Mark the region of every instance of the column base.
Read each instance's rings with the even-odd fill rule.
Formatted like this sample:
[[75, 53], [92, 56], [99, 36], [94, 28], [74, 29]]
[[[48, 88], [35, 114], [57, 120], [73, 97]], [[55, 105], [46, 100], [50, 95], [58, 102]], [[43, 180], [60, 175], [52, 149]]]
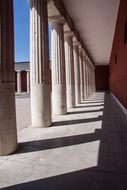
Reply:
[[51, 126], [51, 94], [51, 85], [49, 84], [32, 84], [31, 89], [31, 113], [32, 127], [42, 128], [43, 127], [47, 127]]
[[85, 100], [84, 89], [84, 85], [80, 85], [81, 95], [81, 102]]
[[0, 86], [0, 156], [5, 156], [10, 154], [16, 151], [17, 147], [17, 137], [16, 120], [15, 102], [15, 96], [14, 83], [1, 83]]
[[80, 89], [80, 85], [76, 84], [75, 87], [75, 105], [77, 105], [81, 103], [81, 96]]
[[86, 99], [86, 86], [84, 86], [84, 102]]
[[61, 84], [55, 85], [53, 83], [52, 88], [52, 111], [53, 115], [62, 115], [67, 113], [66, 98], [66, 85]]
[[68, 110], [75, 107], [75, 86], [73, 85], [68, 85], [67, 83], [66, 87], [67, 91], [67, 110]]

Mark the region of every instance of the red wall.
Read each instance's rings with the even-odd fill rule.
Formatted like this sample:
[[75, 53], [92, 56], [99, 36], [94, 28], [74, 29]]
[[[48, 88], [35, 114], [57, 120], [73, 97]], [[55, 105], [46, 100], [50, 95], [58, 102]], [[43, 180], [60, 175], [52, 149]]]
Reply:
[[95, 69], [95, 75], [96, 89], [98, 91], [105, 91], [109, 90], [109, 66], [107, 65], [99, 65], [101, 66], [96, 66]]
[[23, 92], [27, 92], [27, 72], [25, 71], [21, 71], [21, 91]]
[[[110, 88], [113, 93], [126, 108], [127, 108], [127, 0], [121, 0], [119, 10], [116, 26], [116, 27], [113, 44], [110, 61]], [[126, 37], [126, 42], [125, 40]]]

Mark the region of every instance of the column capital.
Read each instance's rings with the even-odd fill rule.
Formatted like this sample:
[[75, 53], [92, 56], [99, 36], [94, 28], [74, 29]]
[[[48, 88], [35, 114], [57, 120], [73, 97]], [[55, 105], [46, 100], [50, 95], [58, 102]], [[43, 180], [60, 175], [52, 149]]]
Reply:
[[91, 59], [87, 56], [87, 61], [89, 65], [93, 68], [95, 68], [93, 64], [92, 63]]
[[[30, 3], [30, 8], [31, 8], [35, 6], [35, 0], [26, 0]], [[50, 0], [42, 0], [46, 2], [44, 3], [49, 3]], [[36, 0], [37, 1], [39, 0]]]
[[83, 53], [83, 49], [81, 45], [79, 45], [79, 52], [82, 53]]
[[86, 63], [86, 53], [84, 49], [83, 50], [82, 54], [83, 56], [83, 62]]
[[56, 16], [50, 16], [48, 17], [48, 21], [52, 24], [63, 24], [64, 25], [66, 23], [64, 17], [60, 15]]
[[88, 63], [89, 59], [87, 53], [86, 56], [86, 60]]
[[80, 44], [76, 37], [77, 36], [74, 36], [73, 41], [73, 46], [79, 46]]
[[65, 31], [64, 34], [65, 37], [74, 37], [74, 32], [72, 31]]
[[73, 46], [79, 46], [81, 44], [77, 41], [73, 41]]
[[86, 56], [86, 53], [84, 49], [83, 50], [83, 56]]

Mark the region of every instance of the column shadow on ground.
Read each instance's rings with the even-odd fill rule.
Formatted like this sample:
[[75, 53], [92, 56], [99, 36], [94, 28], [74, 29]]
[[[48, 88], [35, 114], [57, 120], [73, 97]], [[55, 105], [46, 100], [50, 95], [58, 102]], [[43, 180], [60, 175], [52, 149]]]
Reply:
[[96, 133], [85, 134], [81, 135], [69, 136], [57, 138], [43, 140], [31, 141], [27, 142], [19, 143], [19, 146], [17, 152], [14, 154], [19, 154], [31, 152], [46, 150], [57, 148], [60, 148], [69, 146], [82, 144], [98, 140], [101, 138], [101, 132], [98, 128], [95, 132]]
[[80, 119], [76, 120], [78, 119], [74, 120], [70, 120], [62, 121], [54, 122], [52, 123], [52, 127], [58, 127], [56, 126], [60, 127], [58, 126], [72, 125], [84, 123], [85, 124], [86, 123], [100, 121], [102, 120], [102, 116], [97, 116], [99, 117], [92, 118], [86, 119], [88, 118], [84, 119]]
[[[53, 141], [53, 139], [48, 142], [45, 141], [45, 143], [49, 143], [50, 145], [43, 145], [44, 141], [40, 142], [40, 150], [44, 146], [48, 146], [44, 148], [47, 149], [54, 147], [52, 146], [53, 142], [58, 148], [57, 143], [62, 145], [59, 146], [68, 146], [88, 142], [92, 142], [96, 139], [100, 139], [100, 145], [98, 153], [98, 161], [96, 166], [86, 169], [84, 168], [81, 170], [70, 172], [60, 175], [49, 177], [28, 182], [11, 186], [10, 187], [2, 188], [4, 190], [36, 190], [34, 189], [40, 190], [44, 189], [45, 190], [85, 190], [83, 189], [90, 190], [127, 190], [127, 120], [116, 103], [111, 96], [106, 94], [105, 96], [104, 111], [102, 119], [102, 130], [95, 130], [95, 133], [69, 137], [60, 138]], [[70, 142], [69, 140], [70, 137]]]
[[84, 101], [79, 104], [100, 104], [100, 103], [104, 104], [104, 100], [102, 101]]
[[79, 105], [74, 108], [83, 108], [96, 107], [100, 107], [105, 105], [103, 104], [100, 104], [96, 105]]
[[65, 174], [37, 180], [20, 184], [9, 187], [3, 188], [1, 189], [4, 190], [48, 190], [93, 190], [126, 190], [127, 184], [126, 175], [124, 174], [121, 179], [118, 174], [113, 173], [99, 172], [96, 167], [93, 167], [93, 168], [81, 170]]
[[68, 114], [73, 114], [71, 115], [75, 114], [79, 114], [92, 113], [103, 111], [103, 109], [99, 109], [98, 110], [94, 110], [80, 111], [76, 111], [66, 113]]

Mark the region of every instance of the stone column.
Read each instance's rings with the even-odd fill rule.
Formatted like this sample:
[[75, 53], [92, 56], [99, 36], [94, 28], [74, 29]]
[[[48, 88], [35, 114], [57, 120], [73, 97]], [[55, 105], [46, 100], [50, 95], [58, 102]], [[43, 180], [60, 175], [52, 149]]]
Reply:
[[64, 29], [63, 31], [64, 22], [63, 18], [58, 16], [55, 17], [50, 17], [49, 20], [51, 24], [52, 27], [51, 40], [52, 63], [52, 107], [53, 115], [57, 115], [66, 114], [67, 110], [66, 99], [66, 85], [65, 66], [65, 60], [64, 41]]
[[81, 97], [81, 101], [85, 100], [84, 99], [84, 74], [83, 61], [83, 50], [81, 46], [79, 48], [79, 56], [80, 70], [80, 85]]
[[93, 93], [93, 73], [92, 62], [91, 64], [91, 70], [90, 68], [91, 75], [91, 96]]
[[90, 67], [90, 97], [92, 94], [92, 75], [91, 64]]
[[91, 71], [92, 75], [92, 94], [95, 93], [95, 68], [92, 64], [91, 70], [92, 69]]
[[65, 32], [65, 59], [66, 67], [65, 65], [66, 71], [66, 89], [67, 105], [67, 109], [74, 108], [75, 106], [75, 90], [74, 73], [74, 65], [73, 48], [73, 34], [74, 36], [73, 32], [69, 31], [71, 32]]
[[90, 78], [89, 65], [89, 59], [88, 61], [87, 67], [88, 77], [88, 98], [90, 95]]
[[86, 55], [84, 49], [83, 51], [83, 68], [84, 74], [83, 78], [84, 82], [84, 100], [85, 100], [87, 96], [86, 95], [86, 89], [87, 91], [86, 86]]
[[85, 66], [86, 74], [86, 98], [88, 98], [88, 60], [86, 55], [86, 62]]
[[89, 71], [89, 96], [91, 96], [91, 69], [90, 60], [89, 63], [88, 67]]
[[30, 93], [30, 73], [31, 72], [27, 71], [27, 93]]
[[90, 95], [92, 95], [92, 76], [91, 65], [90, 66]]
[[92, 84], [91, 83], [92, 87], [92, 95], [94, 92], [94, 72], [93, 67], [91, 71], [92, 76], [92, 80], [91, 82]]
[[0, 26], [1, 24], [0, 40], [1, 44], [0, 45], [1, 48], [0, 53], [1, 53], [0, 58], [1, 67], [0, 72], [0, 155], [4, 156], [12, 153], [16, 150], [17, 146], [17, 138], [16, 121], [15, 100], [15, 84], [14, 80], [15, 76], [14, 69], [14, 35], [13, 14], [13, 0], [0, 0]]
[[90, 63], [90, 61], [88, 65], [89, 77], [89, 96], [91, 96], [91, 74]]
[[94, 89], [93, 87], [94, 94], [96, 92], [96, 88], [95, 77], [95, 69], [94, 67], [93, 76], [93, 83]]
[[48, 36], [48, 23], [47, 8], [47, 4], [45, 0], [31, 0], [30, 3], [30, 55], [30, 69], [31, 89], [31, 108], [32, 126], [35, 127], [47, 127], [51, 125], [51, 85], [50, 76], [49, 57]]
[[17, 93], [21, 93], [21, 72], [19, 71], [17, 71]]
[[80, 72], [79, 57], [79, 48], [78, 50], [79, 43], [76, 41], [74, 41], [73, 46], [74, 61], [74, 66], [75, 80], [75, 104], [77, 105], [81, 103], [81, 98], [80, 83]]

